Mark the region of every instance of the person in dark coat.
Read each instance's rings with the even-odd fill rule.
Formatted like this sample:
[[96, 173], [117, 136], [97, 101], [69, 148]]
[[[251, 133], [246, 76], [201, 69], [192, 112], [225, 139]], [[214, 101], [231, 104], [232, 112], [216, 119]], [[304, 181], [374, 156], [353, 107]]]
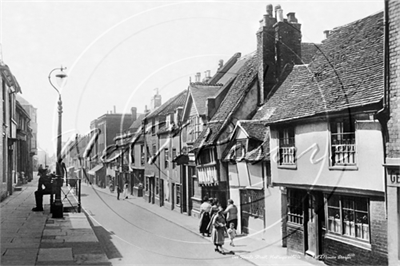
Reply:
[[209, 230], [207, 230], [207, 228], [210, 222], [210, 215], [211, 205], [207, 196], [206, 195], [203, 199], [203, 203], [200, 206], [200, 215], [199, 230], [202, 235], [205, 236], [206, 233], [208, 237], [210, 234]]
[[38, 188], [36, 192], [35, 190], [35, 197], [36, 207], [32, 208], [32, 211], [43, 211], [43, 195], [50, 194], [51, 194], [52, 190], [52, 186], [51, 181], [52, 176], [51, 175], [47, 175], [42, 172], [42, 174], [40, 176], [38, 183]]
[[223, 215], [223, 208], [219, 206], [217, 212], [214, 216], [212, 220], [212, 240], [215, 246], [215, 251], [224, 254], [224, 251], [222, 247], [224, 244], [226, 227], [225, 218]]

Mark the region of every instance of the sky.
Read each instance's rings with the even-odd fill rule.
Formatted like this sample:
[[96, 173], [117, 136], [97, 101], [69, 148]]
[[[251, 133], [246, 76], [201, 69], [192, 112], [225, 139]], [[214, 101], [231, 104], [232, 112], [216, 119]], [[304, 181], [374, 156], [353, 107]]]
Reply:
[[288, 12], [295, 12], [302, 29], [302, 42], [320, 43], [324, 38], [323, 31], [338, 27], [383, 10], [385, 0], [353, 1], [212, 1], [91, 1], [36, 1], [0, 0], [0, 30], [1, 58], [10, 68], [22, 89], [22, 97], [37, 108], [38, 146], [50, 154], [55, 153], [58, 117], [57, 108], [58, 95], [47, 79], [53, 68], [67, 67], [68, 80], [60, 90], [63, 104], [62, 129], [64, 142], [72, 135], [88, 133], [91, 121], [115, 109], [117, 113], [129, 113], [131, 107], [137, 107], [139, 113], [143, 113], [146, 104], [149, 108], [151, 97], [158, 87], [163, 103], [188, 87], [190, 77], [193, 82], [196, 72], [211, 71], [211, 75], [215, 74], [220, 59], [226, 61], [237, 52], [246, 55], [256, 50], [256, 34], [260, 21], [265, 13], [267, 4], [281, 5], [285, 17]]

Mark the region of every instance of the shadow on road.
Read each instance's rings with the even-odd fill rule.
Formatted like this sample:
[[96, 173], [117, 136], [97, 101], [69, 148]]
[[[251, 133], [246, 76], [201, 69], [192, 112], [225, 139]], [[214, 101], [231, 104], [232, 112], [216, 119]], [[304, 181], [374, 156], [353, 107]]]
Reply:
[[[121, 258], [123, 257], [122, 255], [111, 241], [111, 235], [113, 234], [106, 230], [101, 226], [94, 226], [94, 225], [89, 217], [88, 218], [89, 222], [95, 234], [99, 241], [101, 246], [109, 259]], [[86, 212], [85, 215], [87, 216]]]

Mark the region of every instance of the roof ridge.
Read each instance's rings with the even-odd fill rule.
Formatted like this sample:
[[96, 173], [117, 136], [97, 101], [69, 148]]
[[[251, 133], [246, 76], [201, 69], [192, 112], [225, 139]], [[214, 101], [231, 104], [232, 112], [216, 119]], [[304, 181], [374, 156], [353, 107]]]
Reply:
[[343, 25], [335, 27], [330, 31], [332, 31], [341, 30], [339, 29], [345, 28], [357, 23], [358, 22], [368, 19], [381, 13], [383, 13], [383, 10], [379, 10], [381, 11], [378, 11], [372, 14], [367, 16], [360, 19], [358, 19]]

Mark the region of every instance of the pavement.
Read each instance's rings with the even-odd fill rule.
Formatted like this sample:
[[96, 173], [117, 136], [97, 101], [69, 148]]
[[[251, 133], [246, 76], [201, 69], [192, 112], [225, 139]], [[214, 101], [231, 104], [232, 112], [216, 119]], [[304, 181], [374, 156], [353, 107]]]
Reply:
[[64, 213], [63, 218], [52, 218], [50, 211], [50, 195], [45, 195], [43, 199], [44, 206], [44, 212], [34, 212], [30, 209], [35, 208], [34, 192], [37, 188], [37, 177], [34, 180], [21, 186], [19, 191], [16, 191], [10, 196], [0, 203], [1, 219], [1, 256], [0, 265], [101, 265], [111, 265], [94, 232], [85, 213]]
[[[82, 208], [83, 212], [64, 212], [63, 218], [53, 218], [50, 212], [49, 195], [44, 195], [44, 212], [38, 212], [30, 211], [34, 205], [34, 192], [37, 188], [37, 177], [29, 183], [22, 185], [20, 191], [16, 191], [10, 196], [0, 203], [1, 217], [1, 256], [0, 265], [111, 265], [102, 247], [91, 226], [90, 215], [85, 213], [84, 202]], [[287, 249], [282, 247], [280, 243], [268, 243], [262, 239], [246, 236], [239, 236], [235, 241], [235, 247], [230, 247], [227, 239], [224, 250], [235, 252], [235, 258], [247, 261], [255, 265], [326, 265], [301, 255], [287, 255]], [[143, 198], [130, 195], [126, 201], [145, 209], [187, 230], [192, 233], [202, 237], [198, 232], [198, 219], [169, 209], [145, 202]], [[69, 194], [63, 201], [64, 207], [69, 206], [67, 199], [74, 204], [75, 196]], [[93, 185], [92, 187], [101, 193], [114, 194], [108, 189], [103, 189]], [[205, 237], [207, 239], [211, 242], [211, 238]], [[90, 186], [83, 183], [82, 186]]]

